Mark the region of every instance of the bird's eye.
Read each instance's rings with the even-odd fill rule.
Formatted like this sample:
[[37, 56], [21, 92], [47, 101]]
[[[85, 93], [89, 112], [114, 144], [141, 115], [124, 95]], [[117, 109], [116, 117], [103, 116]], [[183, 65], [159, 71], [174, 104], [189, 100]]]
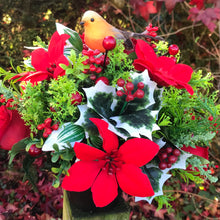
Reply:
[[91, 18], [90, 21], [93, 22], [94, 22], [94, 18]]

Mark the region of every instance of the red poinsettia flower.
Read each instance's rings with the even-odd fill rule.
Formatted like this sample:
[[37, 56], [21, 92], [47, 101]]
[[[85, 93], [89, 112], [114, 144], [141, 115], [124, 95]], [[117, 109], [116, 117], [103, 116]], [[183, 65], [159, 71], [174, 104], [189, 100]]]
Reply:
[[191, 95], [193, 94], [193, 90], [191, 86], [187, 83], [190, 81], [193, 70], [190, 66], [183, 64], [176, 64], [174, 60], [172, 58], [164, 56], [157, 57], [157, 56], [153, 49], [149, 44], [142, 40], [137, 40], [136, 48], [137, 59], [135, 59], [133, 64], [136, 70], [143, 71], [148, 68], [150, 78], [154, 81], [160, 86], [168, 86], [170, 85], [175, 87], [179, 89], [181, 89], [185, 88]]
[[99, 132], [103, 139], [103, 151], [83, 143], [75, 143], [74, 148], [77, 158], [81, 160], [77, 162], [69, 169], [69, 176], [65, 176], [61, 186], [66, 190], [79, 192], [87, 190], [91, 188], [94, 203], [98, 207], [104, 207], [113, 201], [118, 196], [118, 185], [126, 193], [133, 196], [146, 197], [155, 195], [148, 177], [141, 171], [140, 167], [146, 164], [151, 160], [152, 160], [159, 150], [159, 146], [155, 143], [147, 139], [139, 138], [134, 138], [127, 141], [119, 148], [118, 136], [108, 129], [108, 123], [100, 119], [92, 118], [90, 119], [98, 128]]
[[17, 110], [10, 110], [5, 107], [7, 106], [2, 105], [0, 108], [0, 148], [7, 150], [11, 150], [12, 146], [19, 141], [27, 137], [29, 137], [30, 133], [29, 127], [26, 126], [20, 115]]
[[11, 78], [11, 79], [15, 79], [21, 77], [18, 81], [29, 81], [33, 84], [50, 78], [56, 78], [65, 74], [65, 72], [59, 65], [59, 64], [63, 64], [68, 65], [69, 63], [68, 59], [65, 57], [63, 53], [66, 40], [70, 37], [69, 35], [65, 34], [59, 35], [57, 31], [52, 35], [47, 52], [45, 49], [41, 48], [34, 50], [31, 54], [31, 63], [33, 67], [34, 67], [36, 71], [27, 72], [19, 74]]

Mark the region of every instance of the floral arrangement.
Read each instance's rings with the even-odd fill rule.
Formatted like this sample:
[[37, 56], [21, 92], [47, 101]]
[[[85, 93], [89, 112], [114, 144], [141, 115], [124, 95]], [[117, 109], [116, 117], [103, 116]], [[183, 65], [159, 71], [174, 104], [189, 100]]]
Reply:
[[[130, 196], [135, 197], [135, 201], [145, 200], [151, 203], [154, 198], [160, 204], [168, 204], [170, 197], [163, 193], [163, 186], [167, 179], [174, 175], [180, 177], [181, 181], [191, 180], [198, 184], [202, 184], [205, 178], [214, 183], [218, 179], [211, 175], [210, 169], [213, 165], [208, 161], [208, 154], [210, 143], [220, 129], [220, 105], [216, 104], [218, 91], [212, 91], [213, 79], [211, 74], [204, 75], [201, 70], [195, 71], [188, 65], [180, 63], [180, 51], [177, 45], [169, 45], [164, 41], [152, 41], [134, 40], [134, 50], [126, 51], [121, 41], [117, 41], [112, 37], [106, 37], [103, 42], [106, 52], [102, 53], [97, 50], [90, 50], [78, 33], [60, 24], [56, 24], [57, 31], [53, 35], [48, 45], [39, 38], [30, 49], [32, 49], [31, 57], [25, 59], [22, 67], [13, 68], [15, 73], [0, 69], [2, 80], [0, 84], [0, 144], [1, 148], [9, 151], [10, 164], [18, 153], [25, 155], [25, 162], [33, 163], [36, 158], [42, 157], [50, 161], [49, 171], [53, 172], [54, 176], [53, 186], [62, 188], [68, 191], [82, 192], [91, 189], [94, 204], [98, 207], [104, 207], [111, 203], [118, 195], [119, 189]], [[146, 29], [152, 36], [156, 35], [157, 28], [150, 25]]]

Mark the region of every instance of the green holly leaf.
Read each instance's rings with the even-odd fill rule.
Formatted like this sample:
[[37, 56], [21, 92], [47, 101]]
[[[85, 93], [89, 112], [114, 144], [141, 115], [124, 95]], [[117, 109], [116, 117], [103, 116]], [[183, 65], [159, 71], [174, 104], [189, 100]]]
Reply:
[[76, 31], [74, 31], [67, 27], [59, 23], [56, 23], [56, 28], [59, 34], [66, 34], [70, 35], [70, 38], [68, 39], [67, 44], [64, 49], [64, 55], [69, 56], [72, 49], [78, 54], [82, 51], [83, 47], [83, 44], [81, 39], [79, 35]]

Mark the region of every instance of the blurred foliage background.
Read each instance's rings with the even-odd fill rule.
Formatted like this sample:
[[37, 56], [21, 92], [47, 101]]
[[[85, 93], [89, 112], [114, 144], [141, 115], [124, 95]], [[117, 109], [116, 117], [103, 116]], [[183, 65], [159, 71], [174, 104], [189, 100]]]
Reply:
[[[21, 64], [24, 55], [28, 55], [28, 51], [23, 46], [32, 46], [32, 42], [36, 39], [36, 36], [40, 36], [43, 40], [47, 41], [55, 30], [55, 22], [59, 22], [81, 33], [83, 32], [79, 24], [83, 12], [89, 9], [94, 10], [98, 12], [105, 17], [108, 22], [119, 28], [140, 32], [144, 31], [146, 26], [151, 22], [155, 26], [159, 26], [161, 35], [170, 43], [176, 44], [180, 47], [182, 54], [181, 58], [182, 62], [190, 65], [194, 68], [202, 68], [213, 73], [218, 81], [220, 73], [220, 57], [219, 53], [220, 45], [219, 33], [220, 29], [220, 22], [217, 30], [212, 33], [201, 23], [197, 23], [194, 25], [191, 21], [187, 19], [190, 6], [185, 2], [177, 4], [173, 11], [170, 14], [163, 5], [159, 13], [150, 15], [148, 22], [142, 17], [134, 15], [134, 9], [132, 8], [129, 0], [99, 0], [62, 0], [49, 0], [45, 1], [41, 0], [0, 0], [0, 66], [4, 68], [8, 68], [11, 60], [14, 66]], [[216, 84], [219, 90], [219, 83]]]

